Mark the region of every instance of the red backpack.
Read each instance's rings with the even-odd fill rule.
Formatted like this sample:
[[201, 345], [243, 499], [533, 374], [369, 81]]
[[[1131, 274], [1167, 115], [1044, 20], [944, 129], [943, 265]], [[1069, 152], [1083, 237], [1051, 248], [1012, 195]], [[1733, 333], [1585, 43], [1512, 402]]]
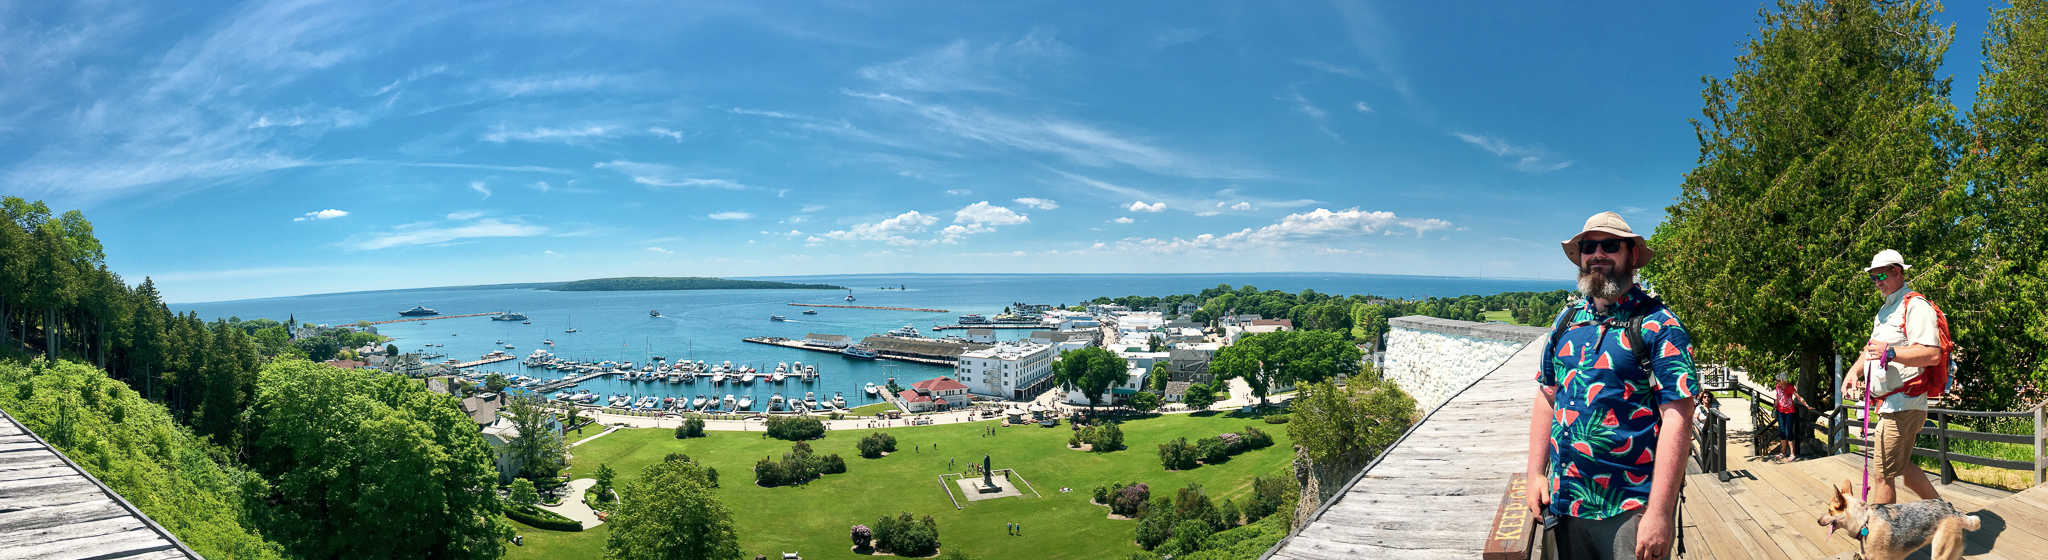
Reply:
[[1903, 386], [1884, 395], [1902, 392], [1910, 396], [1934, 398], [1941, 397], [1950, 384], [1951, 373], [1955, 366], [1954, 358], [1955, 344], [1951, 338], [1948, 320], [1943, 312], [1922, 294], [1916, 291], [1907, 293], [1902, 300], [1902, 318], [1901, 329], [1903, 334], [1906, 323], [1905, 315], [1913, 298], [1919, 298], [1935, 312], [1938, 337], [1938, 346], [1942, 359], [1935, 365], [1923, 367], [1919, 375], [1906, 381]]

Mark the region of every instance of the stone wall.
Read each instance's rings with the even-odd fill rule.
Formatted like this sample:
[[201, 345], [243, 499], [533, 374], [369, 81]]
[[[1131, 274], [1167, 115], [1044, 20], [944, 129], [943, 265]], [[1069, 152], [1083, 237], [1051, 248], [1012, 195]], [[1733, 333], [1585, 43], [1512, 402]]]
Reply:
[[[1548, 334], [1550, 329], [1444, 319], [1417, 315], [1390, 319], [1383, 376], [1395, 382], [1413, 397], [1424, 411], [1432, 410], [1471, 383], [1490, 372], [1527, 344]], [[1527, 373], [1533, 384], [1535, 371]]]

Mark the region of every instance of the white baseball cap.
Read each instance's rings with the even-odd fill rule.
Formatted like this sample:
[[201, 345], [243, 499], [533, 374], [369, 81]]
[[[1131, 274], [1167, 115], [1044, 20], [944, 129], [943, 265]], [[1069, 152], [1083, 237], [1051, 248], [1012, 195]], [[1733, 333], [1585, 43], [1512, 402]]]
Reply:
[[1902, 255], [1898, 251], [1890, 249], [1885, 249], [1873, 256], [1871, 263], [1866, 269], [1866, 272], [1874, 271], [1880, 268], [1895, 265], [1901, 266], [1903, 270], [1909, 270], [1913, 267], [1904, 263]]

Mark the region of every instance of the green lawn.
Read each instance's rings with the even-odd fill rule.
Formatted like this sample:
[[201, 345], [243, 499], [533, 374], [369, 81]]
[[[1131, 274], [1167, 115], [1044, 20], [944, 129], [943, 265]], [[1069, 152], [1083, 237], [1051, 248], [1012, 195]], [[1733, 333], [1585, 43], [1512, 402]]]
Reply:
[[1483, 312], [1482, 321], [1496, 322], [1500, 322], [1512, 324], [1517, 324], [1510, 310], [1490, 310]]
[[[1120, 558], [1139, 550], [1133, 543], [1134, 522], [1106, 519], [1107, 509], [1089, 504], [1092, 487], [1116, 480], [1145, 482], [1160, 496], [1192, 482], [1201, 484], [1213, 498], [1244, 499], [1255, 475], [1290, 476], [1291, 445], [1283, 426], [1219, 414], [1211, 416], [1170, 415], [1124, 423], [1127, 450], [1103, 454], [1070, 450], [1064, 445], [1071, 431], [1065, 422], [1053, 430], [1032, 425], [997, 429], [996, 437], [981, 436], [991, 422], [888, 429], [899, 441], [900, 451], [880, 459], [860, 459], [854, 445], [868, 430], [834, 432], [811, 444], [819, 453], [840, 453], [850, 470], [798, 487], [762, 488], [753, 484], [752, 466], [760, 457], [786, 453], [790, 442], [762, 438], [759, 432], [713, 432], [706, 438], [675, 440], [671, 430], [623, 430], [573, 449], [572, 478], [588, 478], [601, 461], [618, 470], [622, 483], [670, 452], [680, 451], [720, 471], [720, 498], [734, 514], [745, 558], [799, 551], [806, 558], [861, 558], [849, 551], [848, 528], [855, 523], [872, 525], [877, 517], [902, 511], [933, 516], [938, 522], [943, 550], [958, 549], [979, 559]], [[1157, 461], [1156, 445], [1176, 437], [1197, 438], [1240, 429], [1249, 424], [1274, 436], [1274, 446], [1238, 455], [1226, 463], [1167, 473]], [[989, 453], [996, 468], [1014, 468], [1041, 495], [971, 503], [957, 511], [936, 478], [941, 474], [960, 471]], [[606, 527], [579, 533], [546, 532], [514, 523], [526, 537], [524, 547], [512, 547], [510, 558], [596, 558], [601, 557]], [[1025, 536], [1007, 536], [1005, 522], [1022, 522]]]
[[893, 403], [885, 402], [881, 402], [854, 408], [847, 412], [847, 416], [874, 416], [884, 411], [897, 409]]

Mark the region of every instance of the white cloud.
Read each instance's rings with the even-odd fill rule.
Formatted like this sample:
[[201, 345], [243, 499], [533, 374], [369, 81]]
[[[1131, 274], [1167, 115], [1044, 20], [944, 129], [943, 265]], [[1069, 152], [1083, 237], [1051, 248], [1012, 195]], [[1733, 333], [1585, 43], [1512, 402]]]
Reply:
[[1434, 218], [1402, 218], [1389, 211], [1366, 211], [1353, 207], [1336, 211], [1320, 208], [1308, 212], [1291, 214], [1272, 224], [1255, 229], [1249, 228], [1222, 235], [1204, 233], [1191, 238], [1130, 238], [1118, 242], [1118, 249], [1130, 251], [1170, 252], [1200, 250], [1218, 251], [1261, 250], [1289, 247], [1329, 247], [1331, 243], [1358, 243], [1371, 234], [1397, 235], [1404, 230], [1412, 230], [1417, 237], [1430, 231], [1454, 228], [1450, 222]]
[[920, 242], [906, 236], [909, 234], [923, 232], [938, 221], [937, 217], [923, 214], [913, 210], [877, 222], [858, 224], [845, 230], [836, 230], [823, 234], [824, 238], [845, 241], [879, 241], [895, 245], [914, 245]]
[[396, 227], [388, 231], [371, 234], [365, 238], [343, 243], [346, 249], [357, 251], [384, 249], [393, 247], [438, 244], [467, 239], [540, 236], [550, 232], [544, 227], [517, 223], [509, 223], [494, 219], [483, 219], [461, 225], [445, 227], [434, 227], [430, 224], [409, 224]]
[[623, 76], [600, 74], [538, 76], [490, 80], [484, 84], [485, 89], [504, 96], [513, 96], [545, 95], [627, 87], [637, 84], [635, 79]]
[[1287, 94], [1275, 98], [1290, 103], [1296, 111], [1310, 118], [1315, 124], [1319, 131], [1332, 138], [1342, 142], [1342, 138], [1328, 126], [1328, 115], [1327, 111], [1316, 105], [1301, 94], [1298, 88], [1290, 88]]
[[802, 118], [792, 114], [777, 111], [759, 110], [737, 107], [732, 107], [727, 110], [731, 113], [741, 115], [766, 117], [770, 118], [790, 120], [802, 120]]
[[1122, 216], [1110, 221], [1119, 224], [1129, 224], [1134, 222], [1133, 218], [1126, 216]]
[[1364, 73], [1356, 68], [1334, 64], [1322, 61], [1310, 59], [1295, 59], [1296, 64], [1329, 74], [1353, 78], [1362, 79], [1366, 77]]
[[1053, 210], [1059, 208], [1059, 204], [1055, 200], [1030, 197], [1014, 198], [1014, 202], [1027, 207], [1043, 210]]
[[646, 130], [650, 133], [660, 136], [667, 137], [674, 141], [679, 143], [682, 138], [683, 132], [679, 130], [675, 130], [662, 127], [650, 127]]
[[1309, 199], [1275, 200], [1241, 193], [1235, 188], [1226, 188], [1215, 192], [1213, 197], [1180, 196], [1122, 185], [1056, 169], [1049, 170], [1072, 182], [1098, 191], [1107, 198], [1120, 199], [1155, 200], [1169, 208], [1179, 211], [1196, 212], [1200, 209], [1216, 207], [1222, 201], [1244, 201], [1261, 208], [1284, 209], [1298, 208], [1318, 204], [1317, 200]]
[[1028, 216], [1005, 207], [991, 205], [987, 200], [968, 205], [955, 212], [954, 223], [975, 224], [984, 224], [992, 226], [1015, 225], [1029, 222]]
[[468, 185], [471, 190], [482, 194], [484, 198], [488, 198], [492, 195], [492, 191], [481, 181], [473, 181]]
[[1227, 207], [1230, 209], [1236, 211], [1246, 211], [1252, 209], [1252, 205], [1246, 202], [1239, 201]]
[[645, 250], [652, 252], [666, 255], [667, 254], [673, 254], [673, 251], [660, 247], [647, 247]]
[[553, 187], [546, 181], [538, 181], [530, 185], [537, 191], [545, 193], [550, 191]]
[[680, 169], [669, 165], [618, 160], [594, 163], [593, 168], [613, 170], [627, 176], [634, 182], [645, 185], [657, 187], [696, 187], [732, 190], [748, 190], [750, 186], [726, 179], [694, 177]]
[[[1166, 176], [1209, 179], [1256, 179], [1271, 178], [1268, 172], [1221, 164], [1217, 156], [1198, 156], [1183, 154], [1088, 124], [1045, 115], [1009, 116], [976, 109], [957, 110], [947, 106], [919, 103], [891, 94], [842, 91], [847, 95], [906, 109], [925, 120], [935, 131], [963, 141], [1060, 157], [1081, 165], [1096, 167], [1123, 165]], [[933, 151], [945, 151], [941, 148], [929, 148]]]
[[293, 222], [302, 222], [333, 219], [343, 217], [351, 214], [347, 211], [332, 208], [305, 213], [303, 216], [293, 218]]
[[947, 195], [956, 196], [963, 196], [972, 194], [972, 191], [968, 189], [948, 189], [944, 191]]
[[1362, 101], [1355, 101], [1353, 106], [1356, 111], [1363, 113], [1370, 113], [1374, 112], [1373, 108], [1364, 102]]
[[555, 256], [559, 254], [551, 250], [544, 250], [543, 253], [544, 255]]
[[814, 204], [805, 204], [800, 207], [799, 212], [804, 213], [812, 213], [826, 208], [826, 205]]
[[1155, 32], [1152, 37], [1151, 46], [1155, 49], [1163, 49], [1198, 41], [1210, 33], [1206, 30], [1187, 28], [1170, 28]]
[[458, 211], [447, 214], [446, 218], [450, 220], [459, 221], [475, 219], [483, 216], [485, 212], [470, 210], [468, 211]]
[[501, 124], [496, 130], [481, 137], [485, 142], [504, 143], [510, 141], [533, 142], [575, 142], [587, 139], [609, 137], [619, 132], [617, 127], [601, 125], [593, 125], [576, 128], [557, 128], [541, 127], [528, 130], [508, 130]]
[[709, 214], [708, 219], [723, 221], [737, 221], [750, 220], [755, 216], [751, 213], [742, 211], [726, 211]]
[[1527, 173], [1541, 174], [1563, 169], [1573, 165], [1573, 161], [1559, 161], [1545, 150], [1539, 147], [1516, 145], [1498, 138], [1455, 131], [1453, 135], [1465, 142], [1497, 156], [1514, 160], [1514, 169]]
[[997, 42], [977, 48], [962, 40], [957, 40], [932, 50], [895, 61], [861, 68], [857, 72], [862, 78], [881, 84], [889, 89], [924, 92], [960, 92], [1013, 93], [1021, 87], [1004, 74], [1022, 73], [1042, 63], [1055, 62], [1070, 55], [1071, 49], [1049, 31], [1035, 30], [1013, 42]]
[[1142, 201], [1134, 201], [1126, 208], [1132, 212], [1157, 213], [1165, 210], [1166, 206], [1164, 202], [1156, 202], [1149, 204]]

